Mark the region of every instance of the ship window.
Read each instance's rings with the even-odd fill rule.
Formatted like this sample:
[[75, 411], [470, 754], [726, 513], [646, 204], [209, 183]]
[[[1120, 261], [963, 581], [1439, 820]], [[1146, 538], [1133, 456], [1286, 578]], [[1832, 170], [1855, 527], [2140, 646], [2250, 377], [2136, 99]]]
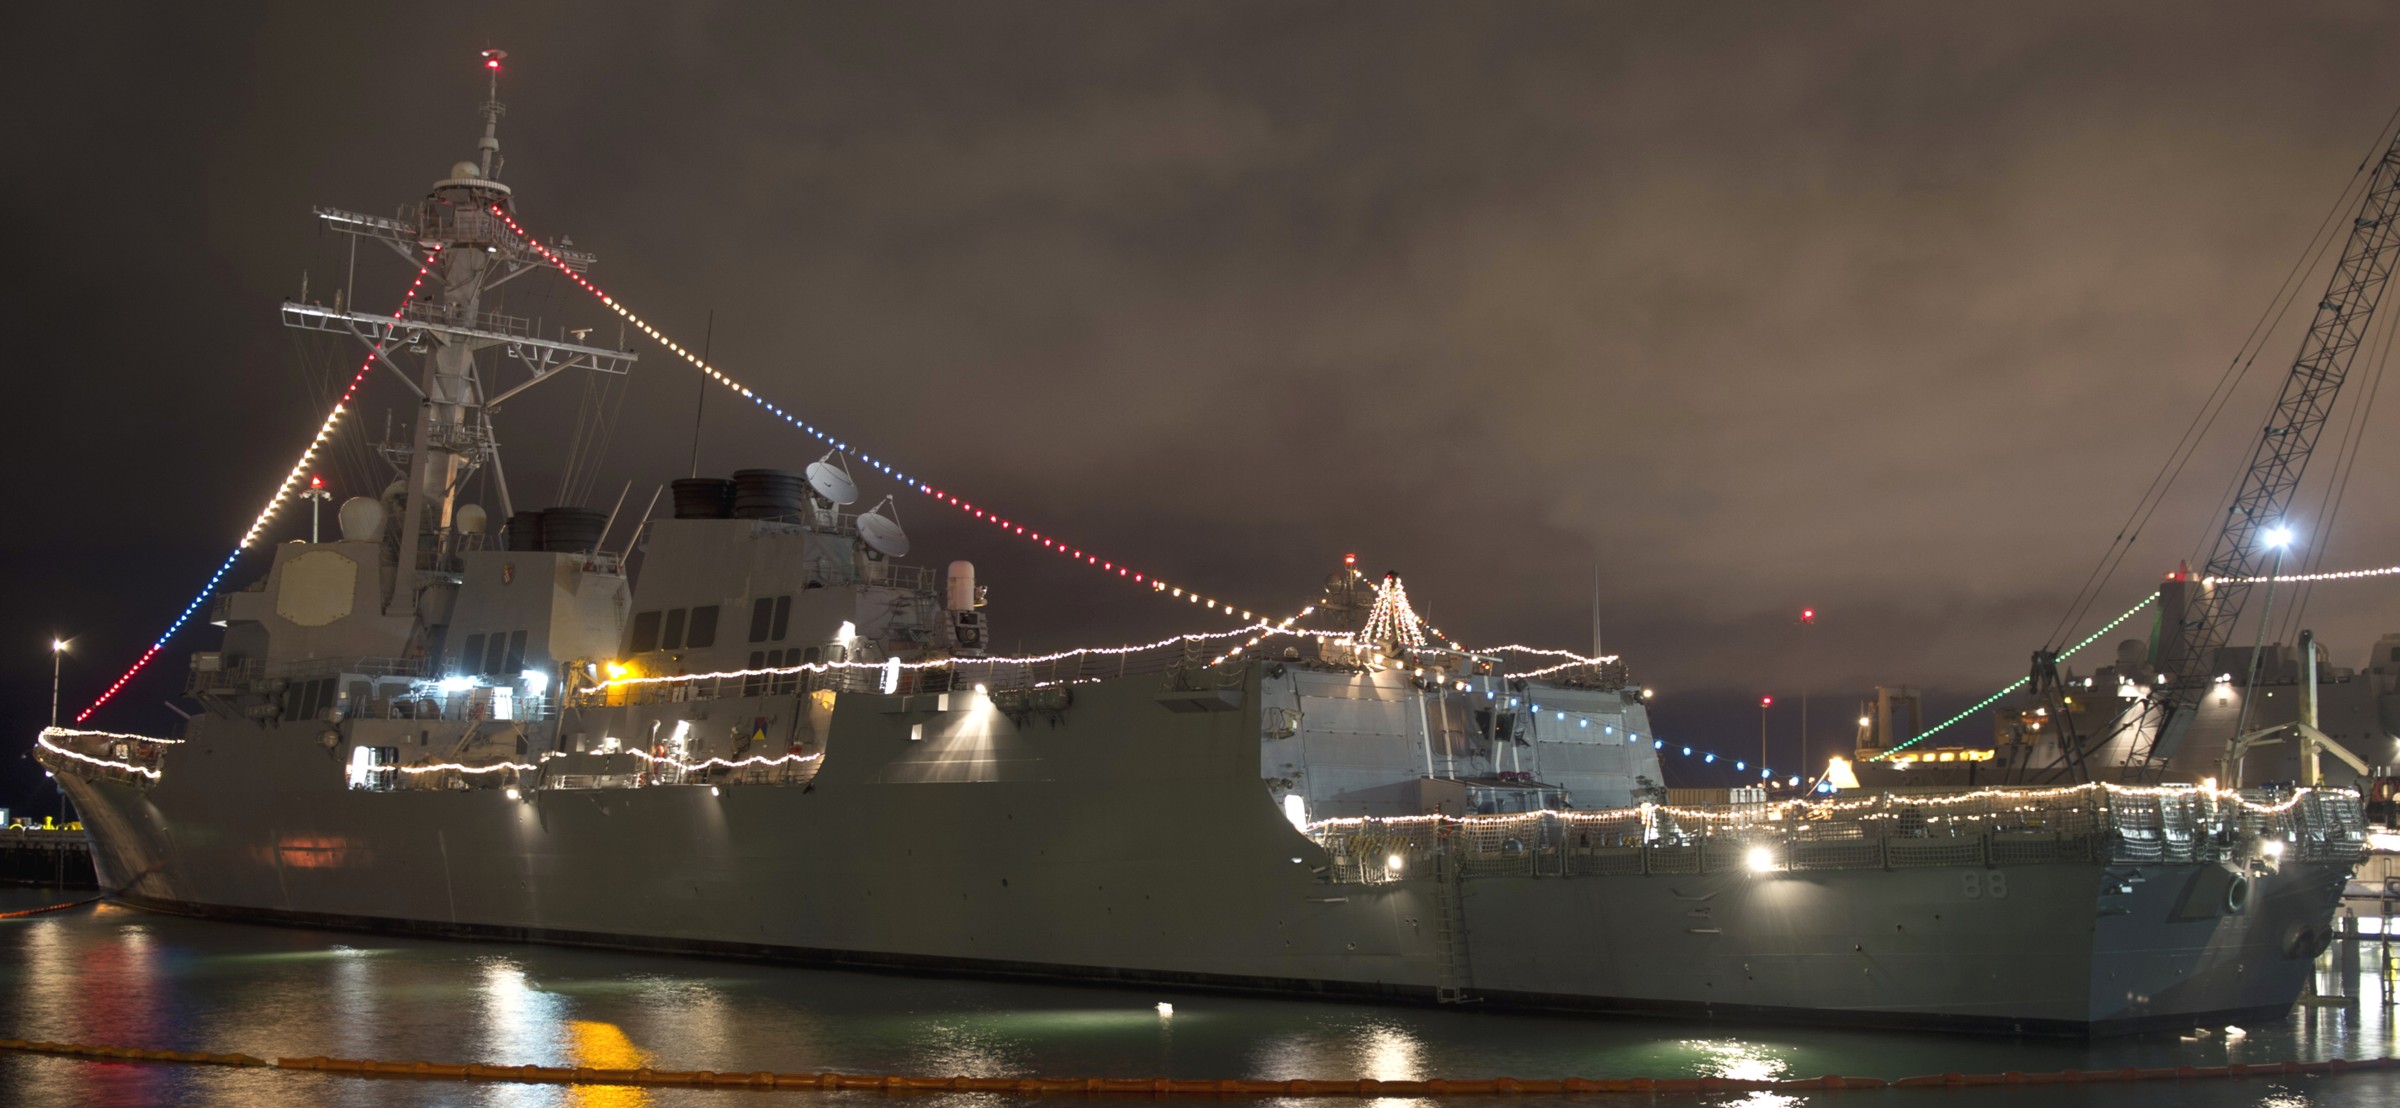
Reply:
[[675, 650], [683, 648], [687, 609], [676, 609], [666, 612], [660, 647], [665, 650]]
[[691, 609], [686, 636], [686, 646], [695, 649], [707, 648], [713, 646], [719, 614], [719, 605], [708, 605]]
[[772, 621], [774, 600], [768, 597], [761, 597], [754, 600], [751, 616], [749, 642], [756, 643], [767, 641]]
[[636, 614], [633, 621], [628, 646], [628, 653], [635, 654], [647, 652], [657, 648], [662, 613], [656, 610]]
[[492, 633], [481, 666], [480, 672], [486, 675], [496, 674], [502, 672], [502, 665], [505, 659], [507, 643], [507, 635], [503, 633]]
[[787, 636], [792, 599], [789, 595], [777, 597], [775, 603], [770, 640], [780, 642]]
[[524, 670], [528, 631], [520, 630], [509, 634], [507, 641], [507, 649], [504, 664], [499, 673], [512, 677]]
[[[758, 696], [764, 688], [764, 677], [753, 675], [744, 679], [743, 696]], [[756, 670], [766, 667], [766, 655], [759, 651], [751, 651], [746, 669]]]
[[482, 663], [486, 635], [474, 634], [466, 638], [457, 663], [458, 673], [465, 674], [476, 672]]

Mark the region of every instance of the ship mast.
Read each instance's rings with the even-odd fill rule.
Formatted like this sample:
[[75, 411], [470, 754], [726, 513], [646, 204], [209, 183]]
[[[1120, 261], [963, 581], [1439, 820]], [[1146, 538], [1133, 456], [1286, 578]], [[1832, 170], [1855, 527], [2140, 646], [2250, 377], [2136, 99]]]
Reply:
[[[402, 504], [389, 539], [396, 548], [397, 571], [384, 607], [386, 615], [414, 615], [425, 587], [455, 579], [457, 493], [477, 470], [491, 465], [503, 517], [513, 512], [490, 417], [503, 401], [567, 369], [580, 368], [622, 375], [636, 359], [635, 354], [537, 335], [530, 320], [483, 309], [484, 294], [508, 281], [554, 264], [514, 234], [500, 213], [513, 211], [513, 190], [498, 179], [505, 166], [496, 129], [506, 110], [496, 94], [505, 51], [484, 50], [480, 59], [489, 81], [477, 161], [458, 161], [422, 200], [386, 218], [321, 207], [316, 213], [331, 229], [380, 242], [423, 271], [422, 287], [398, 314], [351, 311], [356, 299], [346, 291], [335, 307], [288, 301], [281, 311], [288, 327], [352, 334], [418, 398], [409, 445], [391, 453], [404, 470]], [[493, 368], [514, 360], [530, 377], [489, 395], [478, 353], [499, 349]], [[564, 269], [581, 273], [595, 261], [588, 253], [555, 246], [550, 252]], [[413, 375], [392, 357], [401, 351], [423, 353], [422, 366]]]

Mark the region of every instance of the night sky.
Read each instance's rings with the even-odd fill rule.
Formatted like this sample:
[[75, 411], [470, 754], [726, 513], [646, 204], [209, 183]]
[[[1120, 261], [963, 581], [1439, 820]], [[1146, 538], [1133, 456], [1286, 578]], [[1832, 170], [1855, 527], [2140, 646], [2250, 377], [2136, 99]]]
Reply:
[[[1662, 733], [1732, 753], [1754, 752], [1762, 693], [1787, 765], [1807, 687], [1815, 758], [1848, 746], [1853, 702], [1878, 682], [1921, 685], [1943, 715], [2022, 673], [2400, 101], [2400, 12], [2385, 5], [1337, 5], [1333, 4], [513, 5], [34, 7], [12, 13], [6, 188], [15, 258], [5, 298], [16, 524], [5, 541], [1, 723], [26, 746], [47, 712], [50, 634], [71, 634], [66, 713], [84, 706], [184, 607], [314, 432], [323, 385], [357, 367], [357, 346], [281, 328], [277, 302], [341, 285], [347, 242], [317, 228], [312, 205], [388, 214], [475, 151], [479, 48], [506, 48], [504, 154], [527, 229], [599, 254], [594, 280], [695, 349], [713, 312], [712, 360], [784, 405], [935, 482], [1108, 557], [1264, 611], [1297, 609], [1345, 552], [1402, 575], [1433, 620], [1463, 640], [1588, 647], [1595, 564], [1607, 645], [1656, 688]], [[902, 497], [920, 561], [975, 560], [1003, 649], [1125, 642], [1220, 625]], [[2112, 615], [2197, 548], [2293, 356], [2318, 272], [2097, 608]], [[2400, 560], [2398, 399], [2379, 407], [2331, 533], [2319, 508], [2358, 387], [2346, 396], [2295, 515], [2310, 560], [2342, 569]], [[696, 375], [646, 346], [585, 503], [638, 502], [690, 465]], [[499, 418], [519, 508], [553, 503], [584, 383], [538, 389]], [[715, 392], [705, 413], [701, 468], [801, 467], [823, 449]], [[2400, 587], [2326, 585], [2305, 612], [2343, 666], [2400, 623]], [[163, 731], [198, 625], [95, 723]], [[341, 497], [374, 490], [354, 444], [376, 436], [402, 391], [378, 379], [324, 471]], [[617, 329], [555, 276], [511, 285], [508, 311]], [[389, 308], [409, 276], [392, 255], [360, 251], [357, 304]], [[8, 759], [5, 803], [45, 794], [29, 759]], [[302, 510], [277, 523], [277, 541], [307, 534]]]

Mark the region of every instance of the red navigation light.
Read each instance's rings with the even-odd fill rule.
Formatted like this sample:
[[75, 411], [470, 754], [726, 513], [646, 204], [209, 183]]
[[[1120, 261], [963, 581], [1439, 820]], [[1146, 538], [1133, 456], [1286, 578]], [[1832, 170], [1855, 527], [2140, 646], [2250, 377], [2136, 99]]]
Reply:
[[313, 489], [319, 489], [324, 487], [324, 482], [321, 475], [312, 475], [310, 481], [310, 487]]
[[497, 70], [500, 66], [498, 59], [487, 59], [485, 63], [487, 69]]
[[1761, 703], [1762, 709], [1771, 707], [1774, 701], [1773, 696], [1770, 695], [1761, 697]]
[[1808, 608], [1804, 608], [1801, 613], [1801, 622], [1809, 624], [1813, 624], [1817, 614], [1815, 608], [1812, 607]]
[[1345, 555], [1344, 561], [1345, 565], [1349, 565], [1354, 566], [1356, 562], [1356, 557], [1354, 553]]

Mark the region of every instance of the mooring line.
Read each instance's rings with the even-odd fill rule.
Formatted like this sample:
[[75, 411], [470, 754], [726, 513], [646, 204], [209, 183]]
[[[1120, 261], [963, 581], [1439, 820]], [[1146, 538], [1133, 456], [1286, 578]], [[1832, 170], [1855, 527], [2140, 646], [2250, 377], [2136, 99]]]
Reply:
[[1180, 1097], [1372, 1097], [1569, 1093], [1640, 1093], [1801, 1092], [1829, 1090], [2120, 1083], [2315, 1076], [2400, 1069], [2400, 1058], [2083, 1070], [1973, 1074], [1945, 1073], [1894, 1079], [1835, 1075], [1781, 1080], [1710, 1077], [1685, 1078], [1547, 1079], [1305, 1080], [1122, 1078], [992, 1078], [820, 1073], [738, 1072], [381, 1061], [322, 1057], [280, 1057], [271, 1062], [246, 1054], [173, 1051], [0, 1038], [0, 1050], [104, 1061], [252, 1067], [376, 1077], [527, 1083], [867, 1091], [888, 1093], [992, 1092], [1033, 1095]]

